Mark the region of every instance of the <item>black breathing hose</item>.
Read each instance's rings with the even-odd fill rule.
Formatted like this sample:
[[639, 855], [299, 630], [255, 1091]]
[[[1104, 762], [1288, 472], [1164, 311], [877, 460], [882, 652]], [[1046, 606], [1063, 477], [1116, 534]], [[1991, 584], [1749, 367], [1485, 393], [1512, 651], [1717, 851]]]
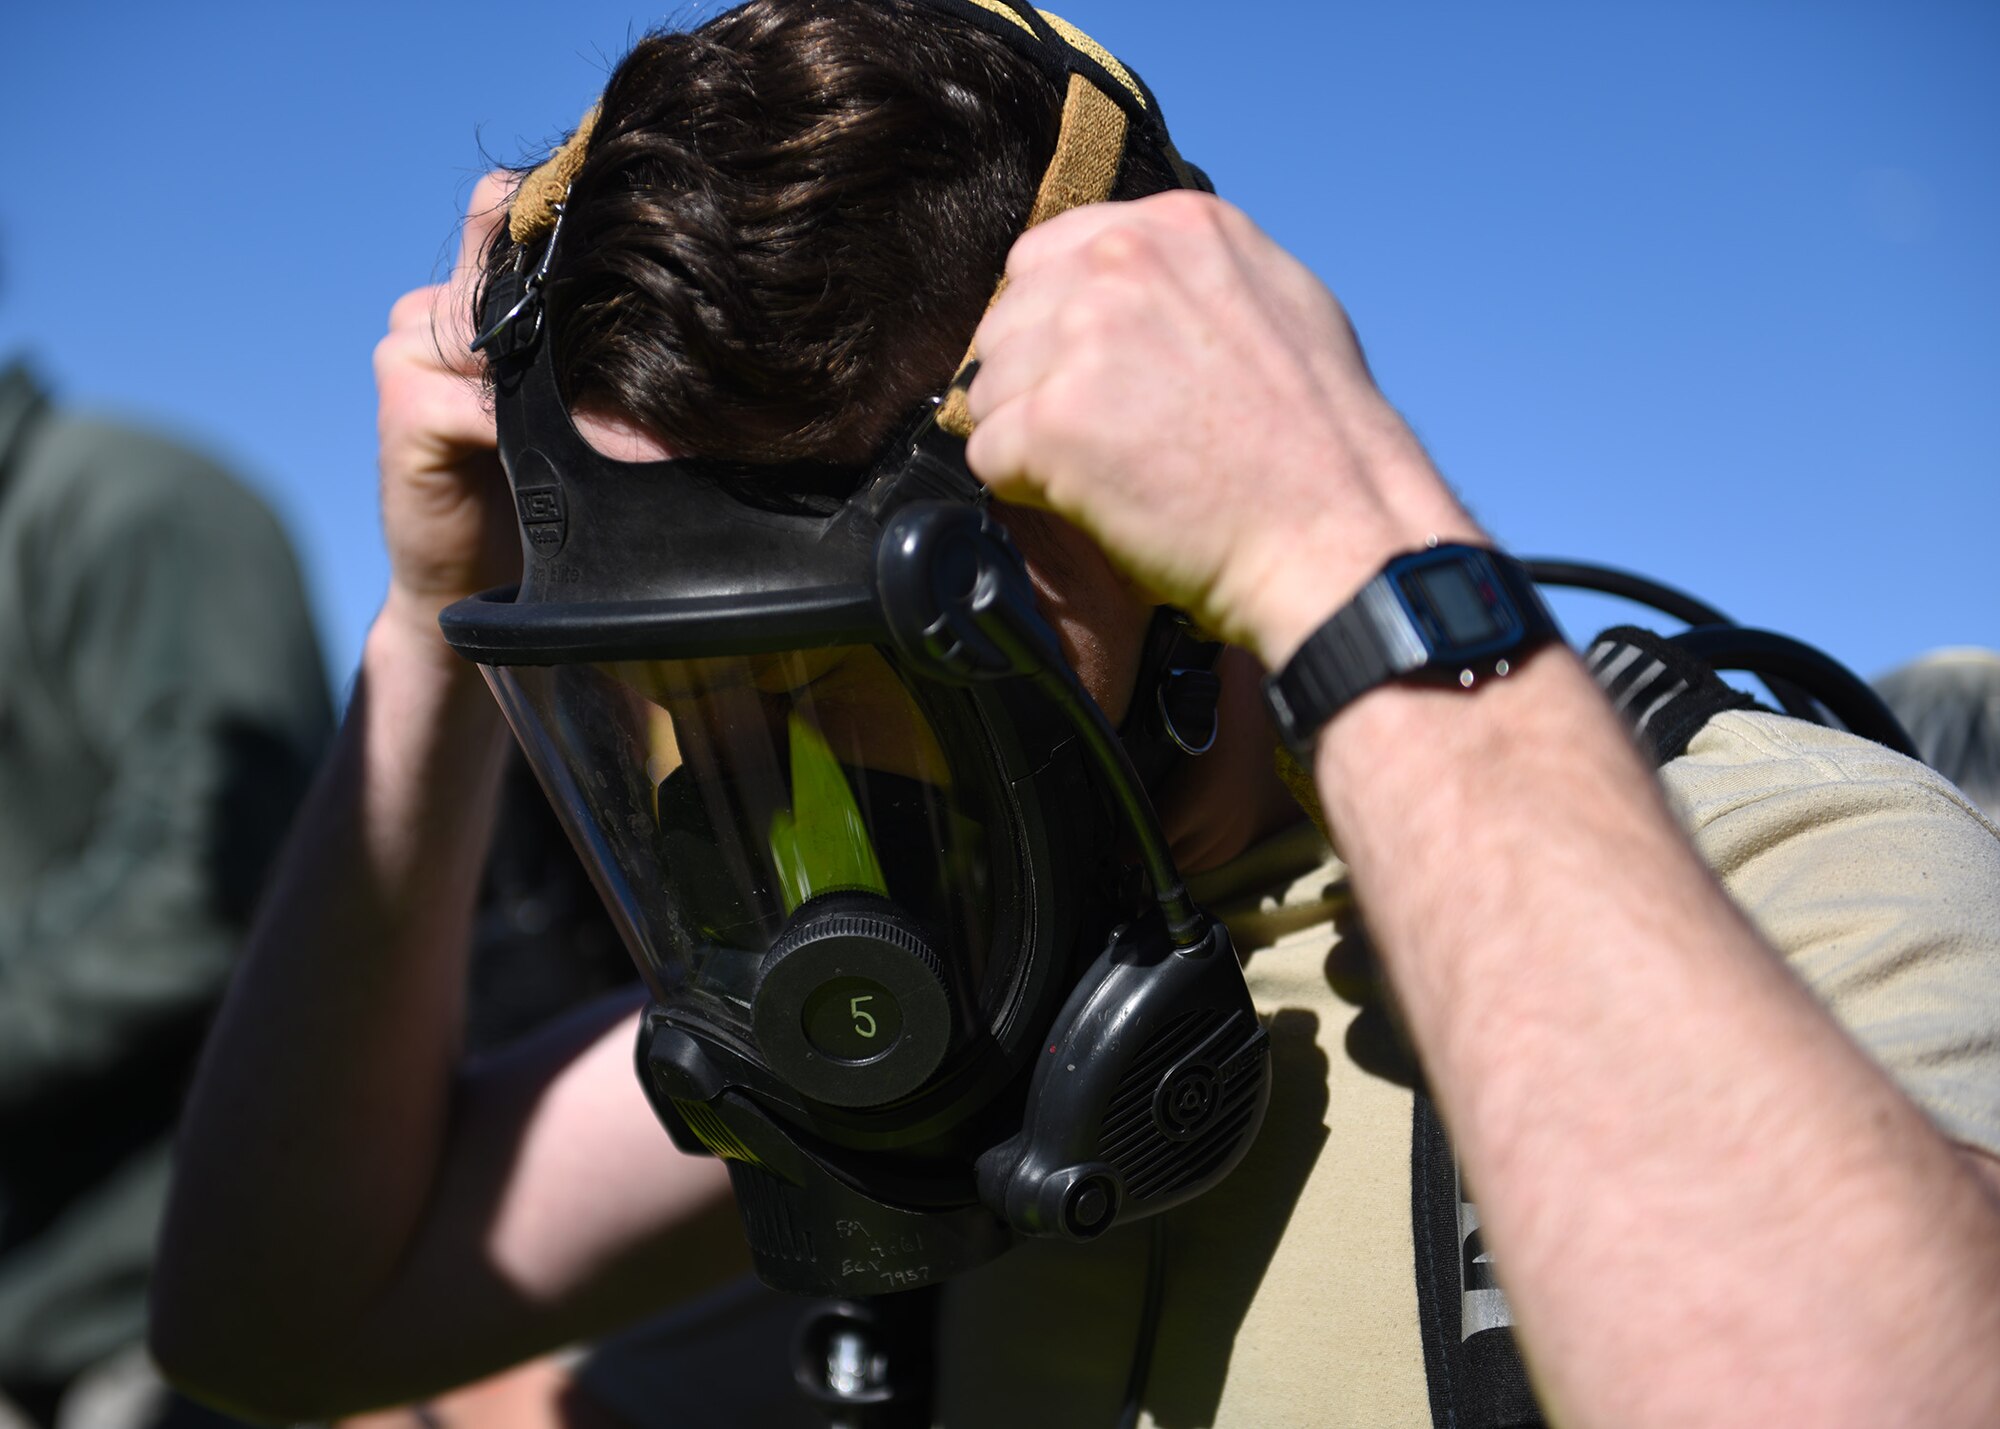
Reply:
[[1852, 733], [1871, 739], [1913, 759], [1922, 759], [1909, 735], [1875, 691], [1851, 672], [1816, 648], [1774, 632], [1728, 625], [1698, 626], [1671, 638], [1671, 642], [1715, 669], [1755, 672], [1769, 684], [1776, 678], [1802, 685]]
[[[1589, 590], [1622, 598], [1655, 609], [1693, 627], [1733, 627], [1736, 623], [1720, 610], [1678, 588], [1623, 570], [1590, 563], [1539, 557], [1523, 562], [1537, 584]], [[1816, 723], [1824, 722], [1816, 702], [1817, 689], [1803, 687], [1783, 671], [1747, 664], [1718, 666], [1757, 674], [1786, 713]], [[1858, 683], [1853, 675], [1828, 657], [1820, 657], [1848, 682]], [[1908, 743], [1906, 735], [1901, 745], [1882, 740], [1901, 751]]]

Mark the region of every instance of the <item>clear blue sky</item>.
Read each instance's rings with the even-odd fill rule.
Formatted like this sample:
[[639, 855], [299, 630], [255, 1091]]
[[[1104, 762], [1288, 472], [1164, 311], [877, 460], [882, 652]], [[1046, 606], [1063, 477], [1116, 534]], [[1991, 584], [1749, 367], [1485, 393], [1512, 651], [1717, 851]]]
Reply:
[[[1060, 9], [1146, 73], [1190, 158], [1333, 286], [1353, 312], [1381, 380], [1490, 527], [1517, 552], [1575, 555], [1630, 566], [1690, 587], [1740, 617], [1815, 641], [1869, 675], [1937, 644], [2000, 644], [2000, 4], [1686, 0], [1626, 5], [1438, 1], [1394, 4], [1076, 0]], [[606, 4], [111, 4], [11, 5], [0, 25], [0, 118], [16, 152], [0, 197], [0, 352], [27, 347], [66, 397], [168, 426], [227, 457], [270, 497], [300, 542], [336, 677], [344, 681], [386, 579], [376, 526], [370, 352], [392, 298], [442, 271], [459, 208], [487, 153], [511, 159], [573, 123], [630, 37], [661, 17]], [[1569, 605], [1572, 635], [1610, 612]]]

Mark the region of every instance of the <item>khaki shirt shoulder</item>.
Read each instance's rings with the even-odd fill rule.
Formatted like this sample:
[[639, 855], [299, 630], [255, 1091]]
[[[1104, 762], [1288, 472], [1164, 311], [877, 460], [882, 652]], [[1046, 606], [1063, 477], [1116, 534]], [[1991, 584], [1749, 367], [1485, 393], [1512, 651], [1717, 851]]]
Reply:
[[1716, 716], [1660, 774], [1666, 793], [1701, 854], [1756, 926], [1852, 1035], [1953, 1139], [2000, 1155], [2000, 832], [1961, 792], [1933, 771], [1867, 740], [1765, 712], [1737, 711]]

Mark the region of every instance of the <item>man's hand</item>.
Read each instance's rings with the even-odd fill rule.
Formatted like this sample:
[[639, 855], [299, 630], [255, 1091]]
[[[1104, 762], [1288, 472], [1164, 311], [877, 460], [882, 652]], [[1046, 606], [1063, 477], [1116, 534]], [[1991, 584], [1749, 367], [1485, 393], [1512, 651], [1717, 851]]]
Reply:
[[1437, 536], [1477, 539], [1477, 529], [1440, 480], [1412, 434], [1375, 387], [1344, 311], [1323, 285], [1236, 209], [1207, 195], [1178, 192], [1070, 212], [1023, 235], [1009, 256], [1009, 285], [977, 332], [982, 367], [968, 395], [977, 426], [966, 453], [973, 471], [1009, 501], [1049, 506], [1088, 530], [1132, 575], [1209, 626], [1275, 662], [1392, 556]]
[[480, 361], [470, 351], [472, 304], [482, 252], [504, 213], [510, 185], [505, 175], [489, 175], [476, 187], [468, 209], [458, 259], [450, 282], [411, 291], [392, 306], [388, 332], [375, 349], [374, 364], [379, 396], [380, 480], [384, 530], [392, 568], [386, 615], [436, 641], [436, 613], [446, 604], [517, 577], [520, 542], [497, 457], [494, 420], [479, 386]]
[[[1355, 703], [1320, 734], [1312, 767], [1397, 1001], [1470, 1183], [1537, 1391], [1555, 1421], [1579, 1425], [1999, 1423], [2000, 1217], [1966, 1160], [1862, 1052], [1731, 905], [1675, 824], [1657, 786], [1587, 673], [1567, 651], [1550, 650], [1478, 694], [1390, 685]], [[1274, 664], [1396, 552], [1439, 538], [1479, 535], [1372, 382], [1340, 307], [1311, 276], [1231, 208], [1201, 195], [1176, 194], [1070, 213], [1023, 236], [1010, 258], [1010, 286], [980, 328], [969, 464], [1005, 498], [1049, 505], [1090, 532], [1130, 573]]]
[[435, 622], [440, 606], [506, 580], [518, 569], [518, 535], [468, 344], [477, 261], [499, 216], [505, 185], [489, 177], [475, 192], [453, 281], [402, 298], [378, 350], [382, 500], [392, 571], [390, 595], [370, 632], [341, 733], [274, 875], [242, 966], [208, 1043], [177, 1146], [177, 1182], [153, 1279], [152, 1350], [172, 1378], [199, 1395], [275, 1421], [318, 1420], [361, 1405], [406, 1402], [562, 1344], [595, 1337], [678, 1295], [740, 1273], [745, 1256], [721, 1163], [682, 1155], [664, 1138], [631, 1073], [637, 1010], [626, 1000], [584, 1010], [472, 1068], [458, 1065], [475, 894], [491, 831], [507, 729], [473, 665], [449, 651]]

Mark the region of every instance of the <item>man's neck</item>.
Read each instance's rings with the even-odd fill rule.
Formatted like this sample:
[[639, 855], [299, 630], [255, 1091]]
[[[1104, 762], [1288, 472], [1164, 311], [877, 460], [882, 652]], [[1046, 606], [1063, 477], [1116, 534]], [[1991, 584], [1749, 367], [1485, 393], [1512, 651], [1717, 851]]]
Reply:
[[1249, 653], [1233, 647], [1224, 650], [1215, 666], [1223, 684], [1218, 702], [1219, 731], [1214, 747], [1205, 755], [1185, 759], [1161, 795], [1159, 813], [1177, 865], [1184, 877], [1217, 868], [1305, 817], [1277, 775], [1273, 756], [1277, 737], [1266, 714], [1259, 688], [1263, 670]]

